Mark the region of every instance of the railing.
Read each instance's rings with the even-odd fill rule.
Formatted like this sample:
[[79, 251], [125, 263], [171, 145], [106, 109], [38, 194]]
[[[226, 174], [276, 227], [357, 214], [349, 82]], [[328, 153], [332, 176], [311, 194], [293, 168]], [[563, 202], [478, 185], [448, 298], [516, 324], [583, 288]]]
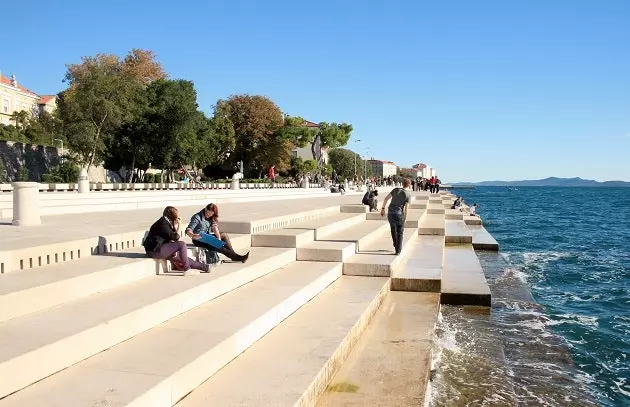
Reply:
[[[206, 182], [202, 183], [104, 183], [90, 183], [90, 191], [138, 191], [161, 190], [212, 190], [231, 189], [231, 182]], [[78, 191], [78, 183], [39, 183], [39, 192], [49, 192]], [[272, 183], [254, 183], [240, 182], [240, 189], [268, 189], [272, 187]], [[276, 183], [273, 188], [297, 188], [299, 185], [295, 183]], [[0, 192], [12, 192], [13, 188], [12, 184], [0, 184]]]

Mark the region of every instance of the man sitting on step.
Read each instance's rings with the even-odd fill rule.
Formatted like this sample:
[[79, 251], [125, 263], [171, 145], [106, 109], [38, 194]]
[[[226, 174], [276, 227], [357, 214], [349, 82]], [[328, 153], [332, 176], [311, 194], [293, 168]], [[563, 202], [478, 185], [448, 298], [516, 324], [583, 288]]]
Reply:
[[378, 201], [376, 197], [378, 196], [378, 190], [373, 190], [366, 192], [364, 196], [363, 195], [362, 204], [364, 205], [368, 205], [370, 209], [370, 212], [375, 211], [377, 211], [378, 203]]

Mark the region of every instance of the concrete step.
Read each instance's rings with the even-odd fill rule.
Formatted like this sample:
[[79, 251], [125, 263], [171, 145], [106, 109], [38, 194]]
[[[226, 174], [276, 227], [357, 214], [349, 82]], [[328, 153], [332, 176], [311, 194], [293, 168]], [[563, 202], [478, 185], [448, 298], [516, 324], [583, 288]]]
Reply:
[[141, 242], [145, 235], [146, 230], [137, 230], [132, 232], [95, 236], [88, 238], [55, 243], [11, 250], [0, 251], [0, 274], [8, 273], [16, 271], [34, 269], [85, 258], [93, 255], [119, 251], [137, 247], [141, 247]]
[[143, 248], [133, 248], [125, 251], [96, 256], [91, 256], [68, 263], [61, 263], [34, 270], [0, 275], [0, 322], [38, 311], [97, 293], [109, 290], [156, 274], [156, 261], [147, 257]]
[[474, 251], [472, 245], [462, 245], [460, 246], [446, 246], [444, 252], [444, 257], [442, 278], [441, 299], [442, 304], [491, 306], [491, 293], [488, 285], [481, 265]]
[[482, 220], [480, 217], [476, 216], [472, 216], [464, 214], [463, 218], [466, 224], [469, 225], [482, 225]]
[[[41, 381], [1, 401], [0, 406], [40, 407], [53, 399], [58, 406], [127, 405], [152, 407], [171, 406], [214, 374], [341, 276], [341, 263], [327, 263], [295, 262], [270, 274], [183, 314]], [[328, 316], [320, 315], [320, 319], [326, 320]]]
[[252, 247], [279, 247], [294, 248], [302, 246], [314, 240], [315, 236], [315, 231], [312, 229], [276, 229], [278, 230], [273, 230], [251, 235]]
[[355, 255], [344, 262], [343, 271], [344, 275], [379, 277], [389, 277], [396, 268], [404, 259], [409, 249], [417, 237], [417, 230], [414, 228], [405, 228], [403, 236], [403, 242], [401, 254], [395, 257], [393, 248], [391, 234], [389, 230], [382, 231], [378, 237], [371, 242], [363, 245], [361, 250]]
[[444, 237], [440, 236], [419, 236], [409, 249], [407, 257], [400, 266], [396, 268], [392, 274], [391, 282], [393, 291], [436, 292], [440, 293], [441, 287], [443, 255], [445, 246]]
[[427, 209], [428, 203], [428, 201], [413, 201], [409, 206], [410, 209]]
[[419, 224], [418, 233], [421, 235], [436, 235], [445, 236], [445, 222], [444, 215], [436, 214], [432, 214], [426, 213], [421, 219]]
[[286, 227], [286, 229], [307, 229], [314, 230], [316, 240], [320, 240], [326, 236], [346, 230], [364, 221], [365, 219], [365, 214], [347, 213], [337, 213], [324, 217], [304, 222], [297, 223], [293, 225]]
[[297, 261], [312, 261], [335, 262], [344, 262], [356, 253], [356, 242], [317, 241], [312, 242], [297, 248]]
[[472, 244], [472, 233], [468, 227], [463, 220], [445, 220], [445, 244]]
[[499, 251], [499, 244], [492, 236], [483, 226], [479, 225], [469, 225], [468, 227], [471, 231], [473, 235], [472, 238], [472, 245], [475, 250], [480, 250]]
[[356, 243], [356, 249], [358, 252], [363, 250], [363, 246], [371, 242], [386, 230], [389, 230], [389, 222], [382, 220], [377, 221], [363, 221], [346, 228], [337, 232], [324, 235], [315, 239], [319, 240], [345, 242], [351, 242]]
[[408, 212], [407, 216], [405, 220], [405, 224], [404, 227], [407, 228], [413, 228], [418, 229], [420, 225], [420, 221], [421, 219], [424, 215], [426, 211], [427, 210], [421, 209], [409, 209]]
[[450, 209], [450, 205], [449, 208], [445, 210], [445, 219], [448, 220], [464, 220], [464, 214], [458, 209]]
[[442, 203], [440, 202], [438, 203], [430, 203], [426, 210], [428, 215], [429, 214], [440, 214], [444, 215], [445, 213], [445, 209]]
[[228, 406], [313, 406], [370, 322], [388, 292], [388, 279], [343, 276], [320, 294], [293, 314], [251, 347], [178, 403], [176, 407]]
[[359, 204], [347, 204], [345, 205], [341, 205], [340, 210], [341, 213], [364, 213], [368, 212], [369, 208], [367, 205]]
[[429, 382], [432, 358], [433, 334], [439, 311], [439, 293], [412, 293], [392, 292], [380, 307], [370, 325], [361, 337], [339, 371], [332, 380], [317, 404], [318, 407], [341, 406], [377, 406], [381, 407], [406, 406], [422, 406]]
[[226, 263], [211, 273], [191, 276], [156, 276], [132, 283], [126, 286], [73, 301], [45, 310], [0, 323], [0, 387], [0, 398], [132, 337], [163, 322], [288, 264], [295, 261], [295, 249], [259, 248], [253, 251], [247, 263]]

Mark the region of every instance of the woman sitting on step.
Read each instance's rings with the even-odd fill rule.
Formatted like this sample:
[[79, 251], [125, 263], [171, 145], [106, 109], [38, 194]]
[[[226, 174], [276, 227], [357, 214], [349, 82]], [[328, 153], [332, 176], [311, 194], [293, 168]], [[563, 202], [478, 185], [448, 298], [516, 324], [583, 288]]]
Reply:
[[151, 257], [155, 259], [169, 259], [176, 270], [186, 271], [192, 268], [204, 272], [208, 272], [209, 268], [207, 264], [201, 263], [193, 259], [189, 259], [186, 243], [178, 239], [180, 238], [179, 231], [179, 218], [178, 209], [168, 205], [163, 212], [163, 216], [152, 225], [143, 243], [146, 253]]
[[[246, 262], [249, 256], [249, 252], [244, 255], [237, 254], [233, 249], [228, 234], [219, 232], [218, 220], [219, 212], [216, 204], [210, 202], [204, 209], [192, 216], [189, 224], [186, 229], [186, 233], [192, 240], [195, 246], [218, 252], [226, 256], [234, 261]], [[201, 233], [210, 234], [224, 242], [224, 247], [217, 247], [201, 241]]]

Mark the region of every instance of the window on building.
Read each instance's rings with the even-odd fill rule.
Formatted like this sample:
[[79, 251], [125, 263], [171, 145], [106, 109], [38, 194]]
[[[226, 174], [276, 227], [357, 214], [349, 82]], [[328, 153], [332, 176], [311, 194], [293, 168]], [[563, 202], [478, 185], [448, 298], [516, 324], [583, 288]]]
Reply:
[[3, 113], [9, 113], [9, 109], [10, 109], [9, 105], [10, 103], [9, 99], [4, 99], [3, 101], [3, 105], [2, 109]]

